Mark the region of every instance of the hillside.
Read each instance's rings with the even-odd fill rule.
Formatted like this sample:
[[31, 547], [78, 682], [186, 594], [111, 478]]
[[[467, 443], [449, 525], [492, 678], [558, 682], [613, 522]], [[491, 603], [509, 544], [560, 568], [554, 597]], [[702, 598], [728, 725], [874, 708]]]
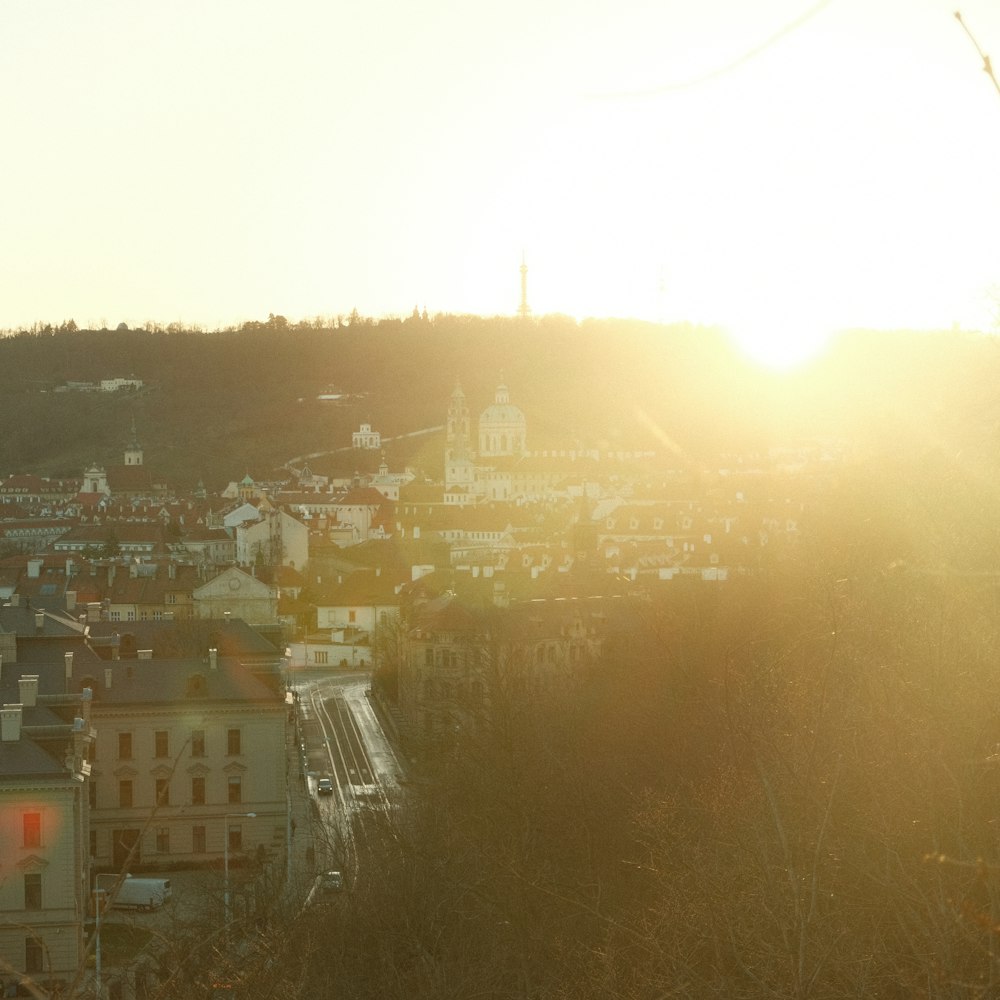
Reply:
[[[212, 333], [109, 330], [20, 334], [0, 339], [0, 473], [29, 472], [55, 476], [79, 475], [87, 462], [117, 463], [134, 418], [148, 465], [182, 488], [202, 480], [212, 489], [249, 471], [260, 477], [293, 457], [345, 448], [361, 421], [370, 421], [386, 438], [443, 423], [454, 380], [460, 379], [474, 414], [490, 402], [498, 380], [507, 380], [514, 401], [529, 416], [529, 447], [576, 442], [620, 448], [646, 444], [682, 463], [698, 465], [721, 453], [744, 452], [817, 435], [842, 437], [875, 450], [890, 448], [918, 454], [924, 449], [960, 447], [982, 454], [993, 450], [1000, 410], [994, 389], [1000, 354], [993, 339], [964, 335], [856, 335], [842, 338], [824, 360], [791, 376], [755, 370], [713, 330], [609, 320], [578, 323], [559, 316], [525, 324], [506, 318], [443, 316], [430, 321], [363, 321], [333, 329], [297, 328], [277, 322]], [[68, 381], [91, 381], [132, 375], [146, 383], [138, 395], [56, 391]], [[390, 443], [390, 462], [411, 461], [433, 474], [440, 461], [440, 439], [413, 439], [406, 454]], [[315, 396], [331, 384], [352, 396], [347, 403], [319, 402]], [[351, 453], [325, 464], [350, 469], [367, 457]]]

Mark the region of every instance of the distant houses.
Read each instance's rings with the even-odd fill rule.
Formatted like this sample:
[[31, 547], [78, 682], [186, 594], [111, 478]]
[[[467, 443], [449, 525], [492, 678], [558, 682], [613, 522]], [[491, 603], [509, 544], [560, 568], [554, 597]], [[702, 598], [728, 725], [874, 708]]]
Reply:
[[75, 391], [80, 392], [100, 392], [104, 393], [135, 392], [141, 390], [145, 384], [143, 380], [131, 376], [127, 378], [121, 377], [114, 377], [100, 380], [96, 382], [80, 381], [68, 381], [62, 385], [56, 387], [54, 391], [59, 392]]

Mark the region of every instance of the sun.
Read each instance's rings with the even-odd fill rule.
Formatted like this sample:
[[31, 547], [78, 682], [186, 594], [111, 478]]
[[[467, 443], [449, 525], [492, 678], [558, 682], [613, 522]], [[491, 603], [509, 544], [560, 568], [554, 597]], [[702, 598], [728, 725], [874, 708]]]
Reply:
[[747, 318], [726, 323], [725, 327], [736, 348], [758, 365], [775, 370], [786, 371], [801, 367], [813, 361], [824, 352], [832, 339], [834, 332], [813, 321], [796, 320], [791, 317], [777, 315], [767, 318]]

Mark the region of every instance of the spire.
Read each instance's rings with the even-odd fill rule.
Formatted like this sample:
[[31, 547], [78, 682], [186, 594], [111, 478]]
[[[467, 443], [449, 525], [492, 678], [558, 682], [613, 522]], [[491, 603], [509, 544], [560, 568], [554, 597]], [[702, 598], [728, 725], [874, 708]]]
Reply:
[[138, 441], [135, 417], [134, 410], [131, 416], [131, 438], [124, 452], [124, 465], [141, 466], [143, 463], [143, 451], [141, 446]]

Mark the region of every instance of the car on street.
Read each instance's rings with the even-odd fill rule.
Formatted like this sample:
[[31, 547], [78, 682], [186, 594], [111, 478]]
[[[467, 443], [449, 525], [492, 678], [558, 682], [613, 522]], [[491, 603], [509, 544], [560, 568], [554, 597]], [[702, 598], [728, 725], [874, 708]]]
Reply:
[[332, 795], [334, 790], [332, 779], [328, 777], [323, 777], [318, 780], [317, 789], [319, 795]]
[[316, 877], [316, 887], [319, 892], [326, 893], [338, 892], [342, 890], [344, 885], [342, 872], [334, 870], [322, 873]]

